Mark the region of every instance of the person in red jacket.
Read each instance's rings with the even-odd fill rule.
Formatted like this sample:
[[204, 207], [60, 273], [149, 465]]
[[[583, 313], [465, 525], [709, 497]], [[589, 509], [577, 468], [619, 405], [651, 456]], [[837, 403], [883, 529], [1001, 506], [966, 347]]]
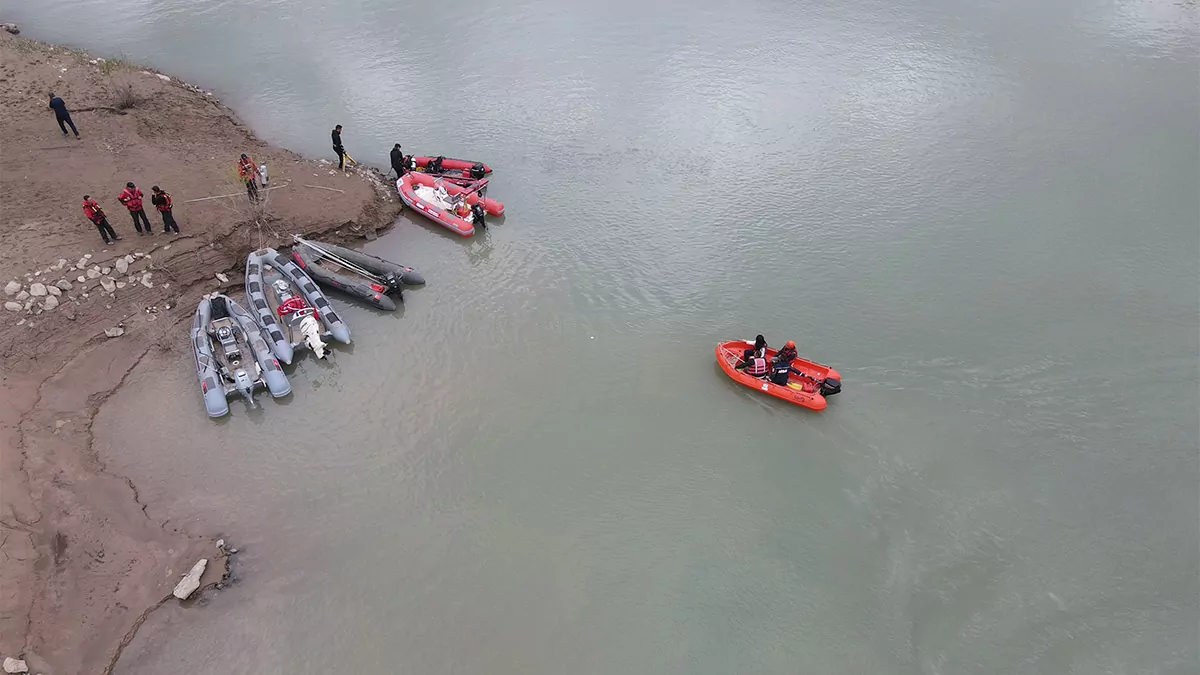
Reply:
[[[127, 207], [133, 220], [135, 227], [139, 234], [154, 234], [143, 208], [143, 193], [132, 182], [128, 182], [125, 189], [118, 195], [118, 200]], [[145, 230], [143, 233], [142, 222], [145, 226]]]
[[163, 232], [167, 233], [173, 230], [177, 235], [180, 231], [172, 213], [172, 201], [170, 195], [158, 186], [152, 186], [152, 203], [160, 213], [163, 220], [164, 229]]
[[111, 244], [115, 241], [120, 239], [109, 224], [103, 211], [95, 201], [90, 198], [90, 195], [84, 195], [82, 205], [83, 211], [85, 215], [97, 228], [105, 244]]
[[238, 165], [238, 173], [240, 178], [246, 183], [248, 195], [251, 202], [258, 202], [259, 198], [257, 182], [257, 168], [252, 159], [247, 154], [242, 153]]

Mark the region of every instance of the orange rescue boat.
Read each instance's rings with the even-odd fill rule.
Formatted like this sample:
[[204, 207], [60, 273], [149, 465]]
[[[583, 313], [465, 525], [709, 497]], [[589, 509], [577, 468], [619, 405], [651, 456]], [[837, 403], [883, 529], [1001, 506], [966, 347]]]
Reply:
[[[824, 410], [827, 405], [827, 398], [841, 391], [840, 374], [832, 367], [799, 358], [792, 360], [791, 367], [804, 373], [803, 377], [791, 372], [787, 386], [777, 385], [764, 378], [747, 374], [735, 368], [741, 361], [744, 350], [753, 348], [755, 343], [742, 340], [734, 340], [718, 344], [715, 349], [716, 359], [722, 370], [731, 378], [739, 383], [783, 400], [814, 410]], [[766, 356], [769, 361], [774, 357], [776, 350], [768, 348]]]

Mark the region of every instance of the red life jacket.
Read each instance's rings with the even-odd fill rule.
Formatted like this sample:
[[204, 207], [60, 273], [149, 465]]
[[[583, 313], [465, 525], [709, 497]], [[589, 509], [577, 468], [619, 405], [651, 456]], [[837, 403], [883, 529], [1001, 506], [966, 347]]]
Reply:
[[[161, 191], [157, 196], [161, 201], [155, 205], [158, 210], [164, 212], [170, 211], [172, 207], [172, 203], [170, 195], [164, 191]], [[152, 202], [155, 200], [152, 197]]]
[[308, 308], [308, 306], [304, 299], [298, 296], [294, 296], [282, 302], [277, 309], [280, 316]]
[[244, 180], [248, 181], [254, 178], [257, 174], [257, 170], [251, 158], [247, 158], [246, 160], [239, 160], [238, 170], [239, 172], [239, 176]]
[[125, 188], [119, 195], [118, 200], [125, 204], [129, 211], [134, 212], [142, 209], [143, 203], [143, 194], [140, 189], [136, 188]]
[[94, 200], [83, 200], [82, 207], [86, 217], [90, 220], [95, 222], [105, 217], [102, 210]]
[[761, 357], [755, 357], [750, 365], [744, 370], [747, 374], [755, 376], [762, 376], [768, 374], [769, 368], [766, 359]]

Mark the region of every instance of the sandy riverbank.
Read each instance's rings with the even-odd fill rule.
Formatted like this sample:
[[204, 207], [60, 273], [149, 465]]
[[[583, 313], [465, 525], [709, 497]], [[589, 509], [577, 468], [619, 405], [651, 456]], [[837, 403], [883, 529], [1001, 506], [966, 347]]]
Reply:
[[[179, 578], [200, 556], [211, 559], [205, 583], [217, 580], [225, 566], [212, 543], [222, 524], [204, 532], [183, 531], [151, 520], [132, 481], [106, 471], [105, 458], [92, 450], [91, 424], [95, 414], [147, 352], [186, 348], [185, 326], [200, 295], [221, 286], [214, 273], [228, 272], [230, 289], [240, 289], [239, 267], [250, 248], [289, 242], [291, 233], [323, 233], [334, 239], [368, 235], [391, 224], [401, 208], [387, 182], [368, 170], [347, 175], [260, 141], [211, 95], [158, 72], [0, 33], [0, 172], [0, 286], [15, 281], [22, 288], [2, 299], [22, 306], [0, 310], [0, 551], [0, 656], [22, 656], [34, 673], [107, 673], [144, 615], [168, 595]], [[253, 211], [242, 197], [187, 201], [242, 191], [233, 166], [242, 151], [269, 166], [271, 190], [264, 211]], [[157, 233], [139, 237], [115, 195], [131, 180], [147, 193], [147, 211]], [[172, 194], [181, 235], [165, 235], [148, 199], [150, 185], [160, 185]], [[99, 201], [122, 240], [106, 247], [79, 207], [85, 192]], [[83, 137], [63, 137], [47, 104], [49, 90], [64, 98]], [[28, 295], [36, 282], [50, 287], [62, 281], [61, 294]], [[131, 445], [122, 450], [136, 456], [156, 449]], [[107, 338], [105, 329], [122, 326], [124, 334]], [[137, 102], [127, 109], [119, 99], [131, 94]]]

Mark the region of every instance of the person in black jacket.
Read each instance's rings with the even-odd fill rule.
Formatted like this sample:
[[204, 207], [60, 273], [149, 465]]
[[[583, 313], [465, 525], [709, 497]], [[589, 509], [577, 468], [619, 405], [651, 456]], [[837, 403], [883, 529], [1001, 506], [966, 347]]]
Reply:
[[344, 170], [344, 163], [345, 153], [341, 138], [342, 125], [339, 124], [335, 126], [331, 133], [332, 146], [339, 159], [338, 170]]
[[404, 164], [404, 157], [400, 144], [396, 143], [390, 154], [390, 160], [392, 168], [396, 173], [398, 178], [403, 176], [406, 170]]
[[790, 361], [773, 361], [770, 366], [770, 372], [768, 379], [774, 384], [781, 386], [787, 386], [789, 382], [789, 378], [791, 373], [806, 377], [805, 373], [791, 367]]
[[58, 97], [51, 91], [48, 107], [54, 111], [58, 123], [64, 137], [68, 134], [66, 126], [70, 127], [76, 138], [81, 137], [62, 98]]

